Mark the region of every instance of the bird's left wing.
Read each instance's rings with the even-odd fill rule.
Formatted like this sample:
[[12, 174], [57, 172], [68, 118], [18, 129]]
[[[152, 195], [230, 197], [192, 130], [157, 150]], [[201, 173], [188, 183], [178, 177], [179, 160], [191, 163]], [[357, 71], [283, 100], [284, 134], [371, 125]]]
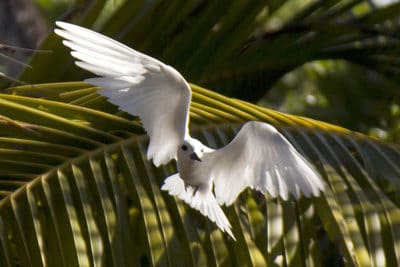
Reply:
[[108, 98], [108, 101], [116, 105], [122, 110], [134, 115], [139, 116], [146, 131], [150, 138], [150, 142], [147, 153], [148, 158], [153, 160], [155, 165], [163, 164], [176, 157], [177, 148], [187, 134], [189, 105], [191, 98], [191, 91], [186, 81], [175, 69], [151, 57], [141, 53], [97, 32], [75, 25], [59, 21], [55, 23], [59, 28], [54, 32], [64, 38], [63, 44], [72, 49], [71, 55], [77, 59], [76, 64], [80, 67], [102, 77], [93, 78], [85, 80], [89, 83], [104, 88], [97, 92]]
[[205, 154], [202, 159], [204, 164], [202, 166], [204, 174], [214, 179], [214, 189], [217, 201], [221, 204], [230, 205], [240, 193], [244, 189], [248, 186], [264, 193], [268, 192], [273, 197], [280, 197], [286, 201], [291, 193], [296, 199], [299, 198], [301, 193], [307, 196], [318, 196], [323, 189], [323, 183], [318, 174], [307, 160], [297, 152], [284, 136], [279, 133], [274, 127], [266, 123], [253, 121], [246, 123], [231, 142], [224, 147], [211, 153]]

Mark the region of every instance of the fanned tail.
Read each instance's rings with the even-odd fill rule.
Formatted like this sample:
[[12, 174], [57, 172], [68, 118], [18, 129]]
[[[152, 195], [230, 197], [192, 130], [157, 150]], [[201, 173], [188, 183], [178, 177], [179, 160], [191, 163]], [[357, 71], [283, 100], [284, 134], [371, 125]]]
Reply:
[[211, 190], [199, 190], [195, 191], [195, 188], [190, 186], [185, 187], [184, 181], [180, 177], [178, 173], [176, 173], [166, 178], [161, 188], [163, 191], [168, 191], [170, 195], [176, 196], [184, 201], [192, 207], [200, 211], [200, 213], [207, 217], [212, 221], [224, 232], [228, 233], [232, 238], [232, 239], [236, 240], [231, 230], [231, 226], [229, 222], [221, 208], [218, 204]]

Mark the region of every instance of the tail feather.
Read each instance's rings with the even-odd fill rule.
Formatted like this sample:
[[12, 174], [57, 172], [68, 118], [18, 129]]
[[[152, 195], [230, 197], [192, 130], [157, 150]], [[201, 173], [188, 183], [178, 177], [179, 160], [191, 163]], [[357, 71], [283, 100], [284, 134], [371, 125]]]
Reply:
[[163, 191], [168, 191], [170, 195], [174, 195], [181, 199], [188, 204], [193, 208], [197, 209], [202, 214], [207, 217], [217, 225], [222, 231], [227, 233], [235, 240], [236, 240], [231, 230], [231, 226], [229, 222], [221, 208], [218, 204], [211, 190], [197, 190], [196, 192], [194, 187], [188, 186], [186, 189], [185, 186], [184, 181], [180, 178], [178, 173], [177, 173], [166, 178], [161, 188]]

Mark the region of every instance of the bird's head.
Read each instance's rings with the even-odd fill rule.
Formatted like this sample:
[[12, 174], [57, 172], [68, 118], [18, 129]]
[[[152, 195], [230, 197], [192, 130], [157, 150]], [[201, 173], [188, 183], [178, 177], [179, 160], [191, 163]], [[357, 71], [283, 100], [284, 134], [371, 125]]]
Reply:
[[178, 149], [178, 153], [187, 159], [189, 159], [195, 161], [200, 161], [201, 163], [204, 152], [204, 146], [201, 142], [197, 140], [192, 138], [193, 139], [186, 140], [182, 143]]

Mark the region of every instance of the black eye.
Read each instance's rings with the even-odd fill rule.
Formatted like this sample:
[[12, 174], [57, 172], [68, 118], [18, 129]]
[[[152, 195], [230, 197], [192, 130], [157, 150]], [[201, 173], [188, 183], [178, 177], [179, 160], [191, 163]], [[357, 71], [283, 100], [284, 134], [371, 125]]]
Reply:
[[181, 148], [183, 151], [187, 151], [188, 147], [186, 145], [182, 145]]

